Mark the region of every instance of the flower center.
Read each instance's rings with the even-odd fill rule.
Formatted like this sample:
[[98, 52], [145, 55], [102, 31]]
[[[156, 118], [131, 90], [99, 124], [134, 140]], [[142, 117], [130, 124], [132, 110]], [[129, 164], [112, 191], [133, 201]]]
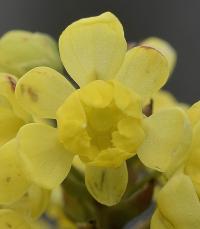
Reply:
[[78, 90], [68, 97], [62, 106], [58, 109], [57, 116], [59, 135], [60, 141], [64, 144], [66, 149], [76, 154], [86, 163], [90, 163], [101, 166], [118, 166], [125, 160], [135, 154], [137, 147], [143, 142], [144, 134], [142, 123], [142, 108], [139, 96], [116, 81], [104, 82], [106, 81], [97, 80]]

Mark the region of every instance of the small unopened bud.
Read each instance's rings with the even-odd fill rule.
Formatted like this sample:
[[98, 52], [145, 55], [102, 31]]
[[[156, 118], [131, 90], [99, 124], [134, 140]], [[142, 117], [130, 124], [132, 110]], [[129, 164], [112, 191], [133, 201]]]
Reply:
[[33, 33], [25, 31], [15, 30], [16, 31], [11, 31], [3, 35], [0, 40], [0, 72], [7, 72], [16, 76], [20, 77], [28, 71], [35, 67], [40, 66], [45, 66], [50, 67], [58, 71], [62, 71], [62, 66], [60, 61], [59, 54], [56, 42], [49, 36], [45, 34], [39, 33]]

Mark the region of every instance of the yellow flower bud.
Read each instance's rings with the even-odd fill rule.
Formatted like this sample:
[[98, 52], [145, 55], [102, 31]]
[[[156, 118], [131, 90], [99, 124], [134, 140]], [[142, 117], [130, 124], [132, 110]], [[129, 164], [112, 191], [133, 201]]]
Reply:
[[28, 71], [35, 67], [40, 66], [48, 66], [53, 68], [59, 71], [62, 71], [62, 66], [60, 61], [56, 43], [51, 37], [45, 34], [39, 33], [33, 33], [25, 31], [21, 31], [15, 30], [17, 31], [11, 31], [3, 35], [0, 40], [0, 72], [7, 72], [16, 76], [20, 77]]

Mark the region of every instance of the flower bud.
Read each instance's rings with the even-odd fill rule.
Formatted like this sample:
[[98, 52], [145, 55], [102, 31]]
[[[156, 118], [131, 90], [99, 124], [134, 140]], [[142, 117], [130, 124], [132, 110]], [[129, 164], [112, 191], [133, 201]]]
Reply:
[[0, 72], [7, 72], [16, 76], [20, 77], [28, 71], [35, 67], [40, 66], [47, 66], [55, 69], [62, 72], [62, 66], [60, 60], [56, 42], [49, 36], [45, 34], [39, 33], [33, 33], [26, 31], [15, 30], [7, 33], [2, 36], [0, 40]]

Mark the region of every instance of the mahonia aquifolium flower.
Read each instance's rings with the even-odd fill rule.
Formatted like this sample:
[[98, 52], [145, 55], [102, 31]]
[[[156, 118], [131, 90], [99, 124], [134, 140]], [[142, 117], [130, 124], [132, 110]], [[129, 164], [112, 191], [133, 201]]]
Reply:
[[184, 174], [180, 173], [180, 174], [173, 176], [159, 193], [157, 197], [157, 209], [154, 214], [151, 221], [151, 229], [194, 229], [192, 228], [199, 229], [200, 227], [200, 202], [194, 187], [190, 178]]
[[[0, 149], [0, 164], [1, 168], [0, 179], [1, 184], [0, 191], [0, 201], [2, 209], [11, 209], [17, 212], [16, 220], [10, 217], [10, 221], [15, 224], [18, 215], [22, 215], [19, 217], [24, 217], [28, 219], [31, 217], [31, 219], [35, 219], [39, 217], [46, 209], [48, 205], [50, 195], [50, 191], [39, 187], [31, 183], [24, 172], [22, 171], [20, 161], [19, 155], [17, 153], [16, 145], [16, 140], [14, 139], [3, 145]], [[2, 218], [0, 216], [0, 226], [2, 222]], [[2, 211], [2, 216], [4, 211], [0, 210], [0, 212]], [[4, 228], [9, 228], [8, 226]]]
[[0, 72], [6, 72], [14, 75], [20, 77], [28, 71], [35, 67], [40, 66], [48, 66], [53, 68], [59, 71], [62, 71], [62, 67], [59, 56], [56, 42], [49, 36], [45, 34], [39, 33], [33, 33], [25, 31], [15, 30], [7, 33], [3, 35], [0, 39]]
[[192, 124], [193, 130], [193, 137], [191, 147], [188, 151], [188, 157], [186, 161], [183, 165], [183, 170], [191, 179], [196, 189], [199, 196], [200, 198], [200, 179], [199, 181], [200, 173], [200, 164], [199, 160], [200, 156], [199, 157], [200, 143], [199, 145], [200, 139], [200, 102], [196, 102], [192, 107], [188, 109], [188, 113], [190, 120]]
[[[200, 194], [199, 175], [200, 177], [199, 150], [200, 130], [199, 126], [200, 122], [200, 102], [198, 102], [188, 109], [184, 108], [189, 118], [192, 125], [193, 131], [191, 146], [185, 151], [183, 151], [174, 157], [174, 161], [171, 165], [170, 169], [166, 171], [165, 175], [168, 179], [168, 181], [161, 190], [156, 197], [157, 208], [152, 218], [151, 223], [151, 229], [167, 229], [171, 228], [180, 229], [186, 229], [191, 228], [200, 229], [200, 202], [199, 200]], [[173, 208], [169, 205], [173, 202]]]
[[[185, 114], [183, 110], [175, 108], [178, 106], [187, 109], [185, 105], [177, 102], [169, 93], [158, 90], [164, 82], [150, 82], [156, 69], [150, 69], [161, 57], [161, 63], [167, 62], [157, 49], [166, 57], [170, 73], [173, 69], [176, 61], [175, 51], [165, 41], [155, 38], [150, 38], [142, 42], [141, 45], [127, 52], [125, 59], [120, 62], [109, 49], [103, 50], [111, 42], [115, 51], [112, 40], [120, 24], [112, 14], [104, 14], [98, 17], [81, 20], [73, 24], [66, 29], [60, 39], [60, 46], [68, 47], [60, 51], [63, 63], [70, 74], [81, 86], [80, 90], [74, 91], [73, 87], [60, 75], [53, 69], [41, 67], [33, 70], [25, 75], [18, 86], [17, 99], [14, 94], [17, 80], [14, 76], [6, 73], [0, 73], [0, 105], [1, 113], [0, 164], [2, 172], [0, 178], [0, 224], [1, 228], [8, 228], [20, 226], [20, 228], [43, 228], [42, 225], [33, 224], [32, 219], [38, 218], [45, 210], [49, 201], [49, 192], [46, 188], [50, 189], [63, 180], [69, 170], [73, 156], [78, 155], [86, 167], [86, 184], [90, 192], [100, 203], [112, 205], [119, 201], [126, 187], [127, 175], [125, 160], [137, 154], [146, 166], [162, 171], [169, 180], [156, 197], [158, 207], [154, 214], [151, 224], [151, 229], [178, 229], [199, 228], [199, 200], [197, 196], [200, 192], [199, 177], [198, 149], [199, 141], [199, 103], [194, 104]], [[16, 140], [15, 137], [20, 127], [27, 123], [39, 120], [43, 122], [42, 118], [56, 118], [58, 123], [58, 130], [44, 124], [33, 124], [23, 127]], [[142, 107], [149, 102], [149, 98], [153, 98], [153, 117], [146, 118], [142, 113]], [[92, 32], [84, 36], [84, 43], [76, 42], [81, 37], [78, 32], [88, 30]], [[191, 148], [189, 148], [191, 140], [191, 131], [187, 116], [188, 115], [193, 126], [193, 139]], [[69, 37], [73, 37], [75, 50], [71, 50], [66, 41], [69, 42]], [[20, 67], [24, 72], [37, 65], [31, 66], [28, 62]], [[96, 38], [96, 31], [106, 29], [103, 37]], [[39, 153], [34, 153], [33, 148], [29, 155], [31, 138], [34, 149], [39, 146]], [[162, 63], [155, 80], [163, 77]], [[44, 181], [52, 174], [55, 178], [53, 185], [50, 180]], [[56, 211], [53, 206], [53, 214], [61, 214], [59, 206]], [[114, 27], [114, 35], [108, 30], [109, 26]], [[69, 49], [72, 60], [64, 53]], [[114, 62], [119, 62], [119, 66], [108, 66]], [[61, 220], [61, 224], [69, 226], [69, 222]], [[55, 164], [59, 167], [50, 174], [50, 169], [55, 169]], [[156, 54], [156, 61], [152, 62], [154, 58], [152, 53]], [[179, 135], [175, 136], [173, 132], [178, 130]], [[42, 133], [37, 136], [40, 126]], [[11, 64], [9, 69], [17, 69]], [[140, 66], [144, 66], [143, 70], [137, 70]], [[128, 72], [130, 82], [125, 76]], [[43, 136], [45, 132], [47, 136], [46, 141]], [[173, 209], [168, 205], [173, 202]], [[130, 83], [135, 79], [134, 86]], [[142, 50], [139, 56], [137, 50]], [[54, 153], [48, 156], [48, 151]], [[94, 39], [98, 44], [93, 45]], [[177, 141], [170, 140], [176, 137]], [[40, 64], [46, 64], [40, 60]], [[107, 69], [103, 68], [107, 63]], [[134, 69], [128, 68], [133, 65]], [[59, 159], [60, 155], [64, 162]], [[173, 123], [177, 125], [172, 128]], [[75, 228], [71, 223], [70, 227]], [[60, 70], [49, 64], [53, 68]], [[22, 108], [24, 104], [25, 112]], [[27, 57], [24, 51], [23, 55]], [[175, 118], [174, 122], [170, 121]]]
[[0, 118], [0, 146], [1, 144], [0, 153], [0, 163], [1, 167], [0, 180], [0, 204], [9, 204], [15, 201], [21, 197], [25, 193], [29, 186], [29, 182], [26, 177], [21, 168], [19, 156], [17, 152], [17, 146], [15, 138], [16, 134], [20, 127], [30, 121], [31, 121], [31, 117], [23, 110], [17, 102], [15, 95], [15, 89], [17, 80], [14, 76], [4, 73], [0, 73], [0, 111], [1, 109]]
[[[18, 79], [9, 73], [2, 72], [0, 75], [0, 143], [0, 163], [1, 167], [0, 180], [0, 202], [1, 208], [8, 209], [12, 209], [24, 217], [38, 218], [46, 209], [49, 201], [50, 191], [33, 184], [32, 183], [22, 169], [17, 147], [17, 143], [15, 138], [19, 128], [27, 123], [39, 120], [23, 110], [23, 109], [17, 101], [15, 95], [15, 90]], [[31, 38], [29, 33], [13, 32], [8, 36], [6, 36], [6, 41], [3, 46], [0, 45], [5, 51], [8, 46], [6, 42], [14, 42], [16, 37], [16, 42], [20, 41], [18, 36], [29, 34], [27, 39]], [[20, 60], [27, 61], [27, 70], [31, 68], [28, 64], [29, 60], [27, 55], [33, 45], [30, 41], [25, 44], [20, 46], [21, 50], [24, 46], [24, 52], [20, 52], [21, 57]], [[41, 40], [48, 41], [48, 39], [39, 35], [35, 42], [35, 44]], [[16, 70], [16, 65], [10, 62], [10, 69]], [[25, 71], [25, 65], [18, 65], [21, 70]], [[47, 58], [46, 62], [42, 61], [40, 64], [50, 63]], [[15, 51], [10, 49], [10, 50], [11, 54]], [[35, 66], [39, 65], [39, 59], [37, 63]], [[15, 47], [18, 47], [18, 42]], [[54, 66], [53, 64], [49, 66]], [[7, 68], [3, 68], [9, 70]], [[15, 217], [13, 221], [15, 221]]]
[[[41, 213], [45, 207], [39, 207], [44, 203], [39, 201], [41, 199], [48, 199], [49, 191], [43, 189], [31, 184], [31, 182], [23, 171], [22, 169], [17, 147], [17, 142], [15, 138], [19, 128], [29, 122], [33, 122], [31, 115], [24, 111], [17, 101], [15, 95], [15, 89], [17, 82], [17, 78], [9, 74], [5, 73], [0, 73], [0, 111], [1, 109], [0, 118], [0, 161], [1, 170], [0, 177], [0, 204], [11, 208], [15, 208], [18, 206], [18, 211], [28, 205], [30, 210], [23, 211], [34, 217], [41, 214]], [[39, 202], [36, 201], [36, 197], [37, 197]]]
[[173, 155], [178, 155], [187, 150], [190, 143], [191, 133], [189, 121], [183, 110], [175, 107], [160, 111], [147, 118], [142, 114], [142, 108], [150, 99], [167, 81], [169, 74], [169, 66], [173, 65], [160, 52], [146, 44], [132, 48], [128, 51], [122, 26], [116, 17], [110, 13], [105, 13], [100, 16], [82, 19], [68, 26], [60, 37], [59, 44], [61, 59], [67, 71], [80, 87], [77, 91], [65, 78], [53, 69], [46, 67], [37, 67], [25, 74], [19, 81], [16, 88], [16, 94], [17, 100], [24, 109], [39, 118], [45, 118], [56, 119], [58, 124], [57, 128], [39, 123], [28, 124], [22, 127], [17, 135], [18, 147], [24, 170], [32, 182], [47, 189], [51, 189], [60, 184], [66, 177], [70, 169], [74, 156], [78, 155], [86, 165], [85, 174], [86, 186], [93, 197], [102, 204], [113, 205], [119, 202], [126, 188], [128, 179], [126, 160], [137, 154], [141, 161], [148, 167], [162, 171], [168, 170], [171, 164]]
[[[0, 179], [0, 217], [0, 228], [17, 228], [16, 225], [20, 225], [20, 228], [28, 228], [26, 220], [31, 221], [41, 216], [46, 209], [49, 203], [50, 191], [31, 183], [29, 179], [22, 169], [17, 147], [17, 143], [15, 138], [17, 132], [21, 126], [29, 122], [33, 122], [35, 118], [31, 117], [31, 115], [24, 111], [17, 101], [15, 95], [15, 89], [17, 82], [17, 78], [10, 74], [6, 73], [0, 73], [0, 111], [1, 109], [0, 118], [0, 164], [1, 168]], [[30, 228], [33, 228], [32, 223]], [[34, 228], [39, 228], [34, 225]], [[26, 219], [24, 223], [24, 218]]]

